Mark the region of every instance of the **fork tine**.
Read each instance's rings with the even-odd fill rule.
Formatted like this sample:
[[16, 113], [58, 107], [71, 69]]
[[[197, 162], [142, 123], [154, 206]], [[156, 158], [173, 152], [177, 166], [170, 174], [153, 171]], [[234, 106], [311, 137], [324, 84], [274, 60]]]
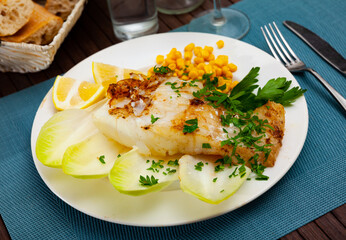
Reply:
[[261, 28], [262, 32], [267, 43], [267, 44], [269, 47], [272, 53], [277, 60], [281, 62], [280, 58], [278, 56], [272, 46], [272, 45], [267, 37], [267, 36], [262, 26]]
[[296, 60], [301, 61], [293, 51], [283, 36], [275, 23], [274, 21], [273, 24], [281, 39], [285, 45], [286, 47], [292, 55]]
[[[276, 41], [279, 45], [281, 49], [285, 55], [289, 60], [289, 62], [290, 60], [292, 64], [294, 61], [288, 53], [285, 48], [282, 44], [274, 30], [271, 24], [269, 22], [269, 26], [276, 40]], [[276, 27], [276, 29], [279, 34], [280, 35], [282, 36], [278, 28]], [[275, 24], [275, 27], [276, 25], [274, 21], [273, 24]]]
[[276, 51], [280, 56], [282, 60], [284, 63], [289, 64], [289, 63], [285, 57], [282, 53], [278, 46], [276, 45], [275, 41], [272, 36], [267, 27], [268, 26], [264, 26], [265, 29], [272, 43], [273, 44]]

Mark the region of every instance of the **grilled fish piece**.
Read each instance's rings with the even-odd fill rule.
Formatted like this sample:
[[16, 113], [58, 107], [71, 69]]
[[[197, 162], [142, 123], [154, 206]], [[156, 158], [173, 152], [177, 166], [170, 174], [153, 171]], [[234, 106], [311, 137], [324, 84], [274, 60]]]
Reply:
[[[110, 85], [107, 94], [109, 101], [94, 114], [94, 123], [103, 134], [128, 147], [137, 146], [142, 154], [161, 156], [180, 154], [187, 154], [194, 155], [198, 154], [213, 155], [231, 155], [234, 146], [228, 145], [221, 146], [221, 141], [225, 140], [238, 134], [239, 130], [234, 125], [222, 126], [220, 116], [225, 114], [223, 107], [215, 108], [202, 99], [195, 98], [192, 93], [204, 87], [201, 82], [187, 82], [174, 77], [155, 75], [148, 80], [126, 79]], [[235, 153], [247, 161], [257, 153], [259, 156], [258, 161], [265, 166], [273, 166], [282, 144], [282, 139], [284, 134], [285, 116], [283, 105], [272, 102], [268, 103], [254, 111], [260, 119], [267, 119], [270, 126], [266, 128], [265, 136], [259, 141], [258, 145], [270, 145], [271, 152], [266, 160], [264, 153], [258, 152], [254, 148], [241, 145], [237, 146]], [[185, 121], [197, 118], [198, 128], [192, 132], [183, 132], [184, 125], [188, 125]], [[209, 143], [211, 148], [203, 148], [203, 143]], [[233, 162], [237, 162], [235, 157]]]

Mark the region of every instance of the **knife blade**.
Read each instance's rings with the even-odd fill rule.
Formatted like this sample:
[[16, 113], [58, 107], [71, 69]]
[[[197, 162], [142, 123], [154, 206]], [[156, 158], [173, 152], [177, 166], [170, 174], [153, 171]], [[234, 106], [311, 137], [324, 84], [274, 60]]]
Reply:
[[344, 57], [340, 54], [328, 43], [316, 34], [308, 29], [298, 24], [291, 21], [284, 21], [283, 24], [299, 37], [304, 41], [316, 52], [324, 59], [335, 68], [341, 72], [341, 73], [346, 74], [346, 61]]

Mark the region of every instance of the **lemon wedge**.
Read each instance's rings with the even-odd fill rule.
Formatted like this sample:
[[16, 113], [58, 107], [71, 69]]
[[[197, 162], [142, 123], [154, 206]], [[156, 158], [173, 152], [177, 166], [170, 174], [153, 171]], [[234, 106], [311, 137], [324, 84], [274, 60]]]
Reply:
[[92, 71], [95, 83], [99, 83], [101, 84], [106, 88], [108, 88], [109, 84], [114, 83], [115, 83], [119, 80], [131, 78], [131, 74], [143, 74], [142, 72], [135, 70], [123, 68], [107, 64], [96, 62], [92, 62]]
[[73, 109], [82, 109], [87, 107], [99, 101], [105, 97], [105, 89], [102, 84], [96, 83], [92, 83], [85, 81], [81, 82], [71, 78], [61, 76], [57, 76], [53, 86], [53, 101], [54, 105], [58, 110]]

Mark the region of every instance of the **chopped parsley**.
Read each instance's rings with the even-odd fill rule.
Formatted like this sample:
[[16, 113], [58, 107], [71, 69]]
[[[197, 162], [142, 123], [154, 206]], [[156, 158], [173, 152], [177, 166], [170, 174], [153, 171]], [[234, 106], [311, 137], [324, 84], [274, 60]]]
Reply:
[[158, 183], [159, 179], [157, 179], [152, 175], [150, 178], [147, 174], [146, 177], [143, 177], [141, 174], [139, 181], [142, 186], [152, 186]]
[[213, 182], [216, 182], [217, 181], [217, 177], [213, 179]]
[[172, 160], [168, 161], [167, 165], [172, 166], [179, 166], [178, 159], [174, 160], [175, 161]]
[[117, 158], [120, 158], [121, 156], [121, 154], [119, 154], [118, 153]]
[[107, 163], [105, 161], [105, 156], [104, 155], [100, 155], [102, 156], [98, 157], [98, 160], [103, 164]]
[[191, 133], [195, 131], [198, 127], [198, 120], [196, 117], [195, 119], [191, 119], [184, 122], [189, 125], [185, 125], [184, 124], [183, 133]]
[[152, 113], [151, 115], [151, 123], [154, 124], [159, 118], [160, 117], [156, 117], [156, 119]]
[[168, 168], [166, 169], [167, 173], [167, 174], [171, 174], [176, 173], [177, 170], [175, 169]]
[[158, 67], [154, 66], [154, 73], [160, 74], [162, 75], [173, 72], [174, 71], [169, 68], [170, 67], [164, 66]]
[[229, 179], [230, 178], [238, 176], [239, 175], [235, 172], [238, 170], [238, 167], [236, 167], [233, 172], [229, 175]]
[[203, 162], [198, 162], [195, 166], [195, 170], [200, 171], [202, 171], [202, 166], [203, 168], [204, 164]]
[[211, 146], [209, 143], [208, 143], [202, 143], [202, 148], [209, 148], [210, 150]]
[[158, 160], [156, 163], [153, 159], [152, 162], [152, 163], [151, 167], [146, 169], [147, 170], [155, 172], [159, 172], [159, 169], [161, 169], [165, 167], [161, 164], [165, 161], [161, 160]]

